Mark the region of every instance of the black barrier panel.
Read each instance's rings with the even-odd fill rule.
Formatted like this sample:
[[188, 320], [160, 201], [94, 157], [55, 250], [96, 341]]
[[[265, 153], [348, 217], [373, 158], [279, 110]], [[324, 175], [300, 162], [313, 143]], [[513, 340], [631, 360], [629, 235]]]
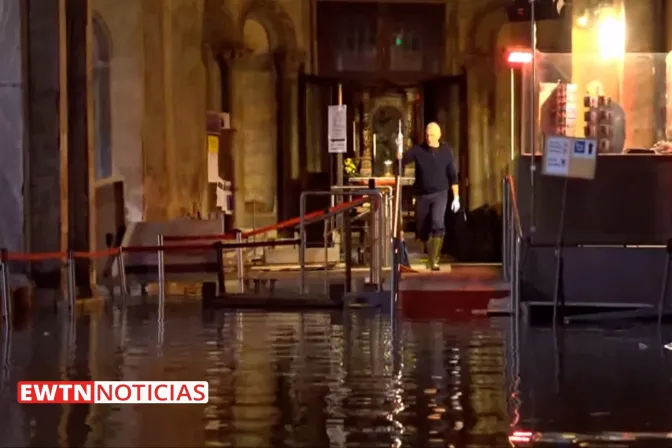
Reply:
[[[672, 157], [659, 155], [600, 155], [597, 162], [596, 178], [592, 180], [569, 179], [567, 193], [564, 239], [566, 245], [664, 245], [672, 233]], [[541, 156], [537, 156], [537, 171], [534, 194], [536, 231], [533, 236], [533, 245], [551, 245], [557, 242], [564, 178], [541, 175]], [[523, 230], [527, 233], [531, 222], [530, 155], [518, 157], [516, 169], [515, 185]]]

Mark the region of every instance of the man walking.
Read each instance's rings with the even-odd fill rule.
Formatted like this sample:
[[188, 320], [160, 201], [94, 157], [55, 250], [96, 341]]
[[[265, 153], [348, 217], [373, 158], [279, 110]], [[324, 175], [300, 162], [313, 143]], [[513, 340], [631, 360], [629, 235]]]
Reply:
[[414, 161], [415, 165], [415, 176], [414, 193], [416, 197], [416, 210], [415, 214], [417, 229], [417, 237], [426, 245], [428, 258], [428, 268], [435, 271], [439, 270], [439, 259], [445, 233], [445, 215], [448, 199], [448, 190], [452, 188], [453, 198], [451, 209], [454, 214], [460, 210], [459, 192], [457, 170], [452, 151], [448, 145], [440, 141], [441, 131], [437, 123], [431, 123], [426, 126], [424, 143], [413, 147], [402, 156], [402, 167]]

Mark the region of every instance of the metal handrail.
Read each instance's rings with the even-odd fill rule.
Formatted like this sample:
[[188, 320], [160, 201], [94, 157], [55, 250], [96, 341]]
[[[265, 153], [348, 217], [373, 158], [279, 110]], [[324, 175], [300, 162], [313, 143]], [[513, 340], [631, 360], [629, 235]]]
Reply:
[[[393, 187], [388, 185], [374, 185], [373, 189], [383, 192], [384, 198], [385, 216], [387, 217], [394, 216], [395, 212], [394, 195], [395, 192]], [[350, 200], [352, 195], [358, 194], [357, 192], [367, 188], [360, 185], [335, 185], [331, 187], [331, 191], [338, 192], [349, 192]], [[384, 233], [382, 235], [385, 240], [389, 240], [394, 237], [395, 233], [394, 227], [388, 218], [383, 224], [382, 229]], [[391, 253], [386, 250], [383, 257], [384, 259], [385, 266], [389, 266], [391, 262]], [[342, 222], [337, 223], [337, 227], [342, 229], [344, 227]], [[333, 195], [331, 200], [332, 206], [335, 202]], [[365, 216], [363, 212], [358, 218]]]
[[361, 206], [370, 201], [364, 197], [362, 200], [339, 209], [321, 215], [316, 217], [302, 220], [303, 224], [299, 224], [299, 226], [304, 225], [308, 225], [324, 221], [328, 219], [342, 214], [346, 212]]
[[520, 309], [520, 278], [521, 248], [524, 236], [520, 216], [518, 205], [514, 178], [510, 175], [506, 175], [503, 179], [502, 189], [503, 187], [502, 232], [502, 268], [504, 277], [510, 282], [510, 312], [517, 317]]
[[513, 213], [513, 221], [518, 236], [523, 237], [523, 232], [519, 209], [518, 204], [516, 190], [515, 185], [515, 181], [511, 175], [505, 176], [505, 181], [508, 185], [508, 191], [510, 192], [510, 196]]
[[306, 225], [322, 221], [346, 212], [367, 202], [373, 202], [374, 198], [377, 198], [380, 204], [377, 225], [372, 226], [371, 251], [372, 256], [371, 260], [370, 273], [371, 281], [377, 283], [378, 290], [382, 290], [382, 275], [383, 255], [385, 252], [383, 244], [386, 240], [380, 231], [385, 223], [385, 207], [382, 206], [384, 197], [380, 191], [369, 189], [358, 189], [356, 194], [364, 196], [361, 202], [354, 203], [329, 213], [310, 219], [309, 221], [305, 219], [306, 197], [311, 196], [350, 196], [356, 193], [346, 191], [308, 191], [302, 192], [300, 196], [299, 251], [300, 277], [300, 293], [305, 294], [306, 274], [305, 266], [306, 238]]

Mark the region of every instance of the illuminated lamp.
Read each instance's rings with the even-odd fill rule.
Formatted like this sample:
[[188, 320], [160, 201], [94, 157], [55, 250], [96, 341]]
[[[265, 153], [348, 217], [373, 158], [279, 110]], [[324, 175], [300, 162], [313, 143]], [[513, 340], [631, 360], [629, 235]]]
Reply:
[[507, 62], [512, 65], [523, 65], [528, 64], [532, 62], [532, 58], [533, 56], [531, 51], [519, 50], [514, 50], [509, 52], [507, 58]]
[[516, 119], [515, 100], [516, 96], [515, 87], [515, 74], [516, 68], [521, 68], [526, 66], [532, 62], [533, 54], [530, 49], [511, 48], [507, 53], [507, 59], [510, 69], [510, 152], [510, 159], [514, 160], [519, 151], [516, 148], [515, 140], [516, 130]]

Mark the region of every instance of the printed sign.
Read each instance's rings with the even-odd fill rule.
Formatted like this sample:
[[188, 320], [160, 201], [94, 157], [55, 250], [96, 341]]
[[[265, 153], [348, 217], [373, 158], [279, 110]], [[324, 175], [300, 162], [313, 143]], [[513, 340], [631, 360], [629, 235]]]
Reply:
[[343, 105], [339, 105], [335, 106], [329, 106], [328, 113], [328, 152], [336, 154], [347, 152], [347, 106]]
[[548, 136], [542, 161], [542, 168], [545, 175], [573, 178], [588, 179], [594, 179], [596, 171], [596, 165], [598, 157], [597, 142], [593, 139], [577, 138], [562, 136]]
[[595, 159], [597, 156], [597, 144], [595, 140], [589, 139], [577, 139], [574, 143], [572, 157], [577, 158]]
[[544, 162], [543, 169], [544, 174], [559, 176], [569, 176], [569, 158], [571, 143], [571, 139], [564, 137], [548, 137], [546, 143]]

